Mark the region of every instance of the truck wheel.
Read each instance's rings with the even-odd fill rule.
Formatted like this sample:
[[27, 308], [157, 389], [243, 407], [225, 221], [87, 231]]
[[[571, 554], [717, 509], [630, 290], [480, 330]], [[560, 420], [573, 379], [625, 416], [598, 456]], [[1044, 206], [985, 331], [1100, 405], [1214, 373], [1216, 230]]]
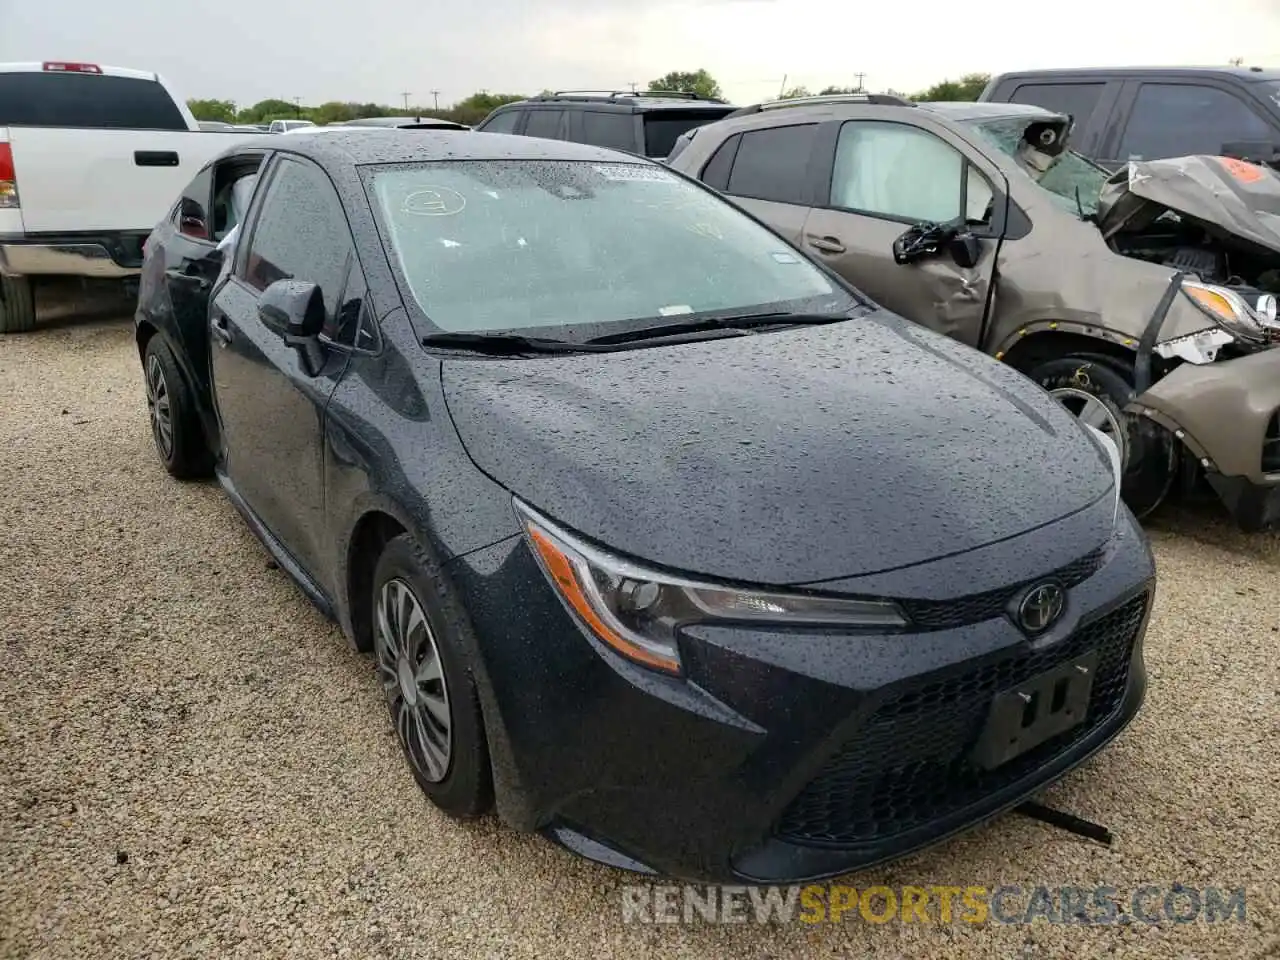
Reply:
[[35, 324], [34, 286], [29, 277], [12, 277], [0, 275], [0, 334], [24, 332], [31, 330]]
[[144, 378], [149, 416], [155, 448], [167, 471], [178, 480], [207, 477], [212, 469], [212, 460], [199, 421], [194, 399], [179, 371], [171, 351], [161, 336], [156, 334], [148, 342], [143, 356]]
[[1131, 382], [1131, 372], [1123, 362], [1107, 357], [1083, 355], [1071, 355], [1042, 363], [1029, 371], [1028, 376], [1038, 383], [1079, 419], [1111, 437], [1119, 447], [1123, 466], [1122, 497], [1135, 516], [1142, 518], [1154, 511], [1166, 498], [1178, 474], [1179, 445], [1177, 440], [1161, 426], [1147, 419], [1123, 413], [1124, 408], [1136, 395]]

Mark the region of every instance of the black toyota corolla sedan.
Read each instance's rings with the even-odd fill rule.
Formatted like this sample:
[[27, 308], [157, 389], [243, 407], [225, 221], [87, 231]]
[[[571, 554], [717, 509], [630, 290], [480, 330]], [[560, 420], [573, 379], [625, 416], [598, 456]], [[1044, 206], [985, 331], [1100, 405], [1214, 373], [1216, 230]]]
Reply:
[[1141, 648], [1155, 582], [1147, 541], [1117, 496], [1115, 449], [1011, 368], [882, 310], [771, 231], [696, 182], [640, 158], [586, 146], [519, 137], [356, 131], [233, 148], [202, 170], [149, 240], [136, 328], [156, 449], [176, 477], [212, 473], [277, 561], [360, 649], [370, 651], [409, 768], [429, 798], [455, 817], [488, 811], [607, 864], [687, 878], [778, 882], [831, 875], [905, 853], [1001, 812], [1073, 767], [1114, 737], [1137, 712], [1146, 685]]

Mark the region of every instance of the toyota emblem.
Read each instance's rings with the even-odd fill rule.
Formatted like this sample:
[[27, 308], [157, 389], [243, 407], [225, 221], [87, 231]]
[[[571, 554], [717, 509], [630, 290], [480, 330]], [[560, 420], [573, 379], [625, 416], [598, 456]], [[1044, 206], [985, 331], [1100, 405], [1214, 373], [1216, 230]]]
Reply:
[[1030, 634], [1038, 634], [1049, 628], [1061, 615], [1065, 606], [1065, 591], [1055, 583], [1044, 583], [1036, 586], [1027, 592], [1018, 608], [1018, 618], [1023, 629]]

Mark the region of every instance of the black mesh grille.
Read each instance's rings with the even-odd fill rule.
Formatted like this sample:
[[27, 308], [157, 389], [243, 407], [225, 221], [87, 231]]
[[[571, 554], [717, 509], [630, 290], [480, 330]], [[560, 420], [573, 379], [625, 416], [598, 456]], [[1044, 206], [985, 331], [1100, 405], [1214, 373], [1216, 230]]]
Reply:
[[941, 601], [925, 600], [898, 600], [915, 627], [926, 629], [945, 629], [981, 622], [1001, 615], [1009, 603], [1024, 589], [1032, 583], [1047, 579], [1055, 580], [1064, 587], [1071, 587], [1083, 581], [1100, 569], [1106, 559], [1108, 546], [1104, 545], [1066, 566], [1045, 577], [1004, 588]]
[[1272, 415], [1269, 421], [1264, 440], [1261, 458], [1261, 468], [1263, 472], [1269, 473], [1280, 472], [1280, 410]]
[[[1053, 649], [1005, 657], [956, 675], [914, 684], [874, 711], [847, 748], [836, 754], [785, 810], [775, 830], [780, 837], [800, 843], [850, 845], [887, 839], [923, 826], [974, 803], [1031, 772], [1105, 723], [1120, 707], [1127, 684], [1133, 644], [1148, 601], [1146, 593], [1079, 630]], [[967, 759], [979, 735], [994, 695], [1093, 649], [1099, 658], [1086, 721], [993, 770], [982, 770]]]

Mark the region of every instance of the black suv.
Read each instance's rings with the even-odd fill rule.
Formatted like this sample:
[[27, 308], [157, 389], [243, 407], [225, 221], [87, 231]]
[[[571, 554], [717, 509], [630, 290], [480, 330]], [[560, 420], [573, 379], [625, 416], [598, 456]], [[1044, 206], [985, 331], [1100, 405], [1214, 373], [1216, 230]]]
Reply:
[[1258, 162], [1280, 163], [1280, 71], [1251, 67], [1231, 68], [1151, 67], [1037, 70], [1006, 73], [993, 78], [980, 97], [981, 101], [1029, 104], [1072, 116], [1076, 124], [1071, 136], [1071, 148], [1114, 170], [1130, 160], [1151, 160], [1190, 155], [1225, 155]]
[[675, 91], [627, 92], [560, 91], [499, 106], [474, 129], [483, 132], [514, 134], [575, 142], [621, 150], [656, 159], [666, 158], [678, 137], [690, 129], [722, 118], [737, 109], [723, 100]]

